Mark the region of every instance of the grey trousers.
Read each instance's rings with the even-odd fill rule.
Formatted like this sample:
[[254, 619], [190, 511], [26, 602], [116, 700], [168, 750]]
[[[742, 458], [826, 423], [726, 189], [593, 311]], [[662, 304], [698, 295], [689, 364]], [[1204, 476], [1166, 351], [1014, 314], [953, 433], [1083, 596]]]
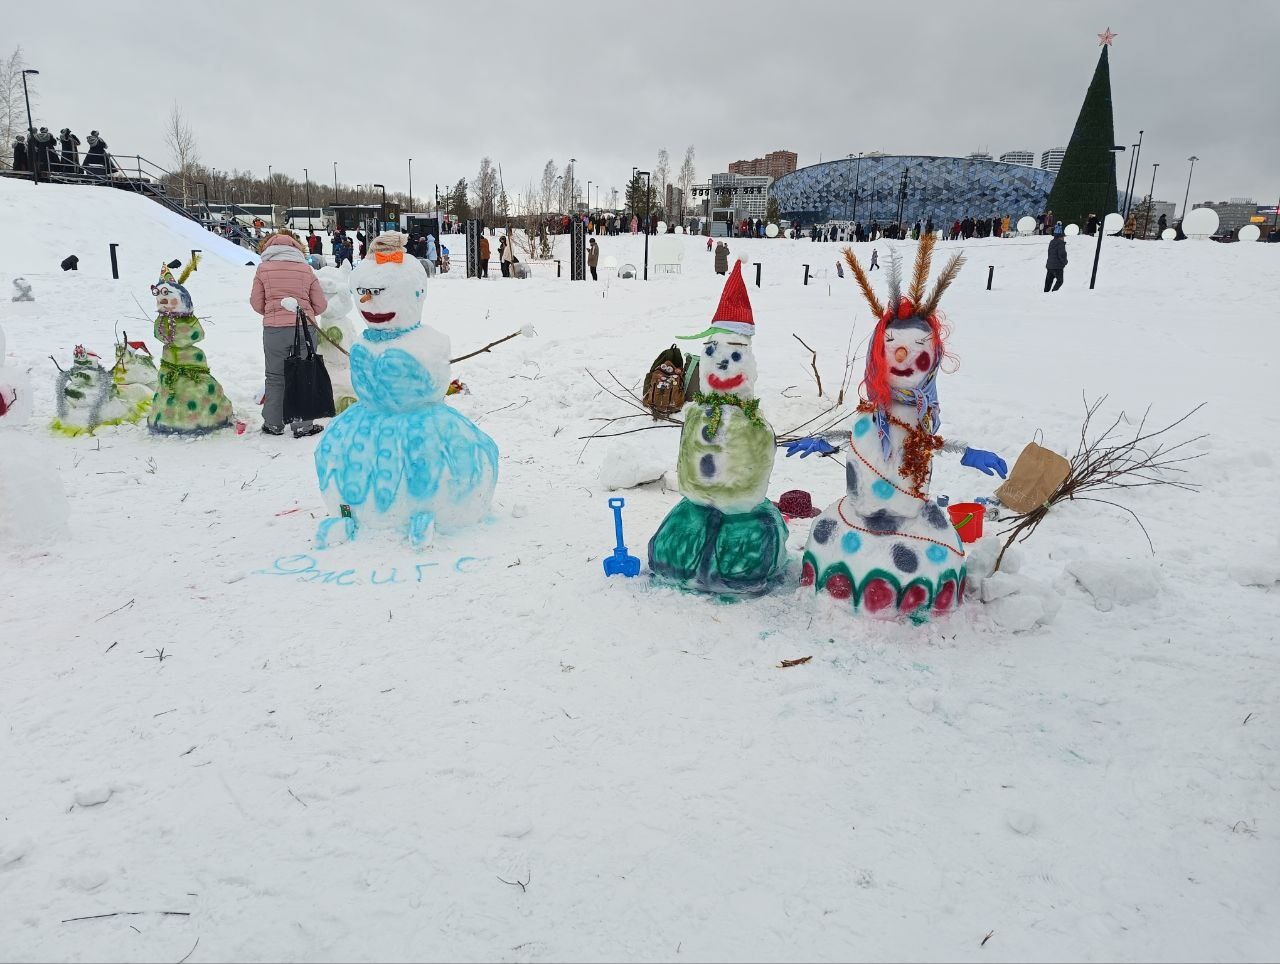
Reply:
[[[294, 325], [286, 327], [263, 327], [263, 340], [265, 363], [265, 397], [263, 407], [263, 424], [271, 428], [284, 428], [283, 413], [285, 384], [284, 367], [285, 359], [292, 348], [294, 337]], [[312, 427], [310, 420], [294, 422], [292, 426], [295, 432]], [[320, 336], [313, 327], [312, 332], [314, 342], [318, 342]]]

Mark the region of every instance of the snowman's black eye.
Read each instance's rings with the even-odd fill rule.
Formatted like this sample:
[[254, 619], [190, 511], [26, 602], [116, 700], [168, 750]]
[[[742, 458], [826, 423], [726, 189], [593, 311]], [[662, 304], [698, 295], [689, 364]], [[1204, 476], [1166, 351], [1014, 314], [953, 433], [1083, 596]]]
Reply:
[[705, 354], [709, 357], [713, 355], [715, 351], [715, 346], [711, 344], [706, 345], [704, 350]]
[[741, 352], [736, 351], [731, 353], [731, 359], [735, 362], [740, 362], [742, 358]]

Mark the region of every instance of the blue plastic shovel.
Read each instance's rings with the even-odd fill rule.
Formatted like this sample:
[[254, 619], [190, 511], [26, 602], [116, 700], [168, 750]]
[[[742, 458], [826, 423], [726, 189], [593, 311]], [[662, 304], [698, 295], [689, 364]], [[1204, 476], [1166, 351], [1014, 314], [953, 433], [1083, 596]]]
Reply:
[[612, 555], [603, 559], [603, 565], [606, 576], [621, 574], [627, 577], [635, 577], [640, 573], [641, 562], [637, 557], [630, 555], [624, 542], [621, 510], [626, 502], [621, 496], [608, 499], [608, 506], [613, 510], [617, 543]]

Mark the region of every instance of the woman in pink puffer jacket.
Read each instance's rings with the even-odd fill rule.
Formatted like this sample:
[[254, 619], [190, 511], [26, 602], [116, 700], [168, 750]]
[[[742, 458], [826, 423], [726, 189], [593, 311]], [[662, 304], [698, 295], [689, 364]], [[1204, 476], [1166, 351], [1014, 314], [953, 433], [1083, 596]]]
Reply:
[[[283, 435], [284, 363], [293, 343], [296, 313], [281, 306], [281, 300], [287, 297], [295, 298], [314, 327], [317, 316], [327, 310], [328, 304], [317, 276], [305, 259], [305, 250], [300, 242], [289, 234], [277, 233], [266, 238], [260, 246], [261, 262], [256, 270], [250, 300], [252, 308], [263, 316], [266, 389], [263, 407], [263, 432], [272, 435]], [[294, 438], [317, 434], [323, 430], [308, 420], [293, 423]], [[319, 331], [313, 328], [312, 335], [317, 343], [320, 337]]]

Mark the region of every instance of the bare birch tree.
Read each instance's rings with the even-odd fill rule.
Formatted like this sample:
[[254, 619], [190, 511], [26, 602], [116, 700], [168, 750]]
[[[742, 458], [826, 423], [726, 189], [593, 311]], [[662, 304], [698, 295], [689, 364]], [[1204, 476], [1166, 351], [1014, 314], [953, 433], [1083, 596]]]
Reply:
[[540, 209], [538, 213], [544, 216], [551, 213], [555, 200], [556, 183], [558, 175], [557, 166], [553, 159], [549, 159], [545, 164], [539, 188], [538, 199], [540, 203]]
[[686, 205], [691, 193], [691, 189], [696, 177], [695, 170], [695, 150], [693, 145], [689, 145], [686, 150], [678, 177], [678, 181], [681, 192], [680, 207], [680, 217], [683, 221]]
[[499, 191], [498, 173], [490, 158], [487, 156], [482, 159], [478, 173], [472, 184], [473, 205], [475, 216], [490, 224], [494, 222]]
[[165, 132], [165, 139], [171, 153], [172, 162], [176, 168], [175, 172], [180, 182], [184, 206], [188, 202], [191, 192], [192, 170], [199, 162], [197, 139], [191, 127], [187, 123], [180, 107], [176, 101], [173, 104]]
[[12, 145], [17, 136], [27, 133], [27, 121], [23, 94], [22, 71], [25, 67], [22, 48], [18, 45], [8, 57], [0, 61], [0, 166], [12, 167]]
[[669, 217], [672, 213], [665, 211], [667, 193], [666, 189], [670, 179], [670, 162], [668, 150], [664, 147], [658, 150], [656, 162], [652, 176], [652, 180], [656, 191], [657, 205], [664, 209], [664, 213]]

